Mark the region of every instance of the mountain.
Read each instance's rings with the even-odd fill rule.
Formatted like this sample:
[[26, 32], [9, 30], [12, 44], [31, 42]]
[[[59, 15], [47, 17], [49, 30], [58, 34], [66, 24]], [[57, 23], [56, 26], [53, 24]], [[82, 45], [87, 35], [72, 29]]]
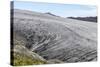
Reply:
[[[44, 13], [40, 13], [32, 11], [24, 10], [14, 9], [14, 15], [12, 21], [13, 19], [13, 37], [14, 41], [13, 45], [15, 48], [15, 45], [23, 46], [29, 51], [30, 51], [32, 55], [32, 51], [33, 52], [37, 54], [47, 61], [49, 61], [50, 59], [51, 62], [54, 61], [54, 63], [62, 63], [79, 62], [96, 61], [97, 59], [97, 23], [93, 23], [85, 21], [76, 20], [67, 18], [67, 19], [65, 18], [54, 16], [49, 15]], [[29, 55], [28, 52], [27, 55]], [[19, 52], [21, 51], [20, 49]], [[13, 49], [15, 49], [14, 47]]]
[[61, 17], [56, 15], [55, 15], [49, 12], [46, 12], [48, 13], [44, 13], [52, 16]]
[[68, 18], [80, 20], [85, 21], [96, 22], [97, 22], [97, 16], [93, 17], [68, 17]]

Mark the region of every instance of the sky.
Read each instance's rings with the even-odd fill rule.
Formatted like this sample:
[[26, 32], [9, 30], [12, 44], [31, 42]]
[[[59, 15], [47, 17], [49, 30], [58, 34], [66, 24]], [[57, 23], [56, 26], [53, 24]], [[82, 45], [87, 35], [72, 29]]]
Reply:
[[72, 4], [64, 4], [50, 3], [36, 2], [32, 2], [28, 1], [30, 2], [26, 1], [14, 1], [14, 9], [20, 9], [33, 11], [38, 12], [45, 13], [49, 12], [58, 16], [65, 17], [86, 17], [93, 16], [97, 16], [97, 7], [94, 5], [86, 5]]

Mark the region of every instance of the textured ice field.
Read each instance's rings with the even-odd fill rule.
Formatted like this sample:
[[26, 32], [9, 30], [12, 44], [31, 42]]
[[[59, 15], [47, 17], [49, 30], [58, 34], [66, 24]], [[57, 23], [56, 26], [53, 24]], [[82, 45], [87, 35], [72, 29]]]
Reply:
[[91, 61], [96, 61], [97, 59], [97, 23], [83, 21], [70, 19], [69, 18], [65, 18], [54, 16], [47, 14], [43, 13], [33, 12], [25, 10], [21, 10], [15, 9], [14, 12], [14, 39], [19, 41], [23, 41], [24, 42], [24, 46], [28, 48], [31, 51], [33, 51], [37, 53], [44, 58], [48, 60], [53, 59], [57, 59], [66, 62], [74, 62]]

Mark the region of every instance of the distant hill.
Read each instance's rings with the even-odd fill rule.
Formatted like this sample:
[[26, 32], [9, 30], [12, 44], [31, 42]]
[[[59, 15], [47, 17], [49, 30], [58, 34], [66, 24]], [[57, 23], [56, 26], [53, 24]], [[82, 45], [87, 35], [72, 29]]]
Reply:
[[81, 20], [85, 21], [96, 22], [97, 22], [97, 16], [93, 17], [68, 17], [68, 18]]
[[46, 12], [48, 13], [44, 13], [52, 16], [61, 17], [56, 15], [55, 15], [49, 12]]

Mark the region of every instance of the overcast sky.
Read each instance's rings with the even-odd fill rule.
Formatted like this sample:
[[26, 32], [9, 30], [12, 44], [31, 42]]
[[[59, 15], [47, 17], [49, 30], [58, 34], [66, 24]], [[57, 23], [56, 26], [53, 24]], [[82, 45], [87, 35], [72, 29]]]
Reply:
[[49, 12], [56, 15], [64, 17], [68, 17], [72, 16], [77, 17], [92, 16], [97, 16], [97, 7], [93, 5], [85, 5], [71, 4], [62, 4], [48, 3], [44, 3], [40, 2], [42, 3], [38, 2], [34, 2], [22, 1], [14, 1], [14, 8], [17, 9], [31, 10], [32, 11], [40, 12], [44, 13]]

